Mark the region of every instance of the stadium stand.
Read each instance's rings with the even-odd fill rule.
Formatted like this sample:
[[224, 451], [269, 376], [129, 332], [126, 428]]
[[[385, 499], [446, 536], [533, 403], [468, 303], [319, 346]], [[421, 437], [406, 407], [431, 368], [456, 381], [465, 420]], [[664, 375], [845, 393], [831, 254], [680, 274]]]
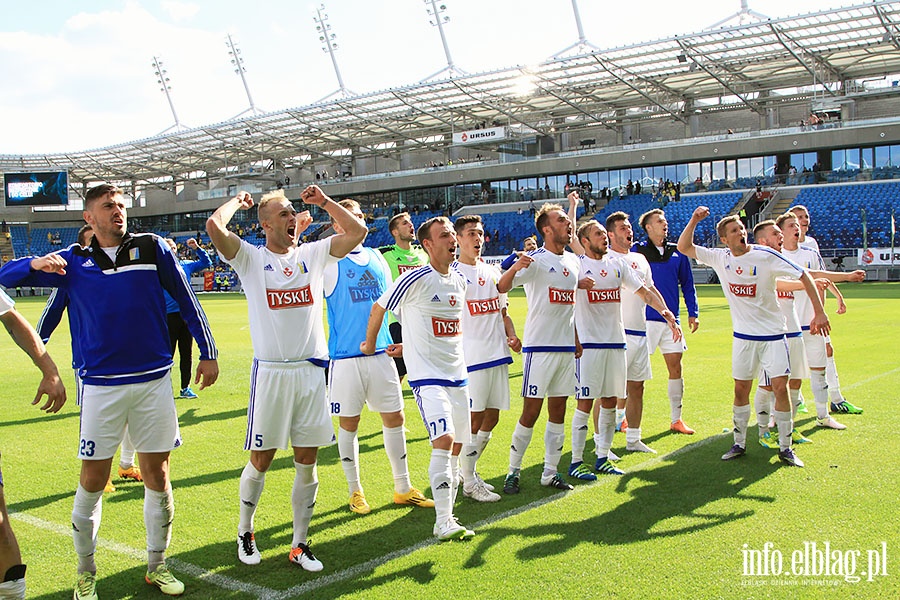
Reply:
[[893, 181], [882, 183], [864, 183], [803, 187], [790, 206], [805, 205], [812, 214], [810, 233], [818, 242], [821, 248], [855, 248], [863, 246], [863, 209], [866, 216], [867, 245], [871, 247], [889, 247], [891, 243], [891, 211], [900, 212], [900, 182]]

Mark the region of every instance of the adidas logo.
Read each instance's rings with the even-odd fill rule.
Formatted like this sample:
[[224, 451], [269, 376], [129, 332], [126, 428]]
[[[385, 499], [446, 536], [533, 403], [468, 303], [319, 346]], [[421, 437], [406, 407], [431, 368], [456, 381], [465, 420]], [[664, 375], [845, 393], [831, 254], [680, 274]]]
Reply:
[[436, 303], [437, 303], [441, 302], [440, 297], [437, 295], [435, 295], [431, 300], [431, 302]]
[[513, 443], [511, 446], [511, 450], [516, 452], [518, 451], [515, 445]]
[[563, 446], [559, 446], [561, 447], [557, 448], [557, 451], [560, 452], [563, 450]]
[[242, 504], [248, 507], [252, 507], [256, 505], [252, 502], [245, 500], [241, 500]]
[[465, 456], [470, 457], [476, 456], [478, 455], [478, 451], [476, 449]]
[[405, 460], [407, 458], [407, 454], [405, 453], [404, 453], [401, 458], [401, 460]]
[[436, 489], [440, 490], [445, 489], [449, 489], [449, 487], [450, 487], [448, 482], [442, 482]]
[[267, 264], [264, 268], [264, 271], [268, 271], [273, 272], [274, 270], [273, 266], [271, 264]]
[[374, 276], [367, 270], [363, 272], [363, 273], [360, 277], [359, 281], [362, 282], [374, 282], [375, 280]]
[[349, 457], [344, 457], [343, 459], [342, 457], [342, 462], [348, 462], [352, 463], [353, 461], [353, 459]]
[[551, 267], [550, 266], [549, 272], [552, 273], [556, 273], [555, 268]]
[[579, 427], [579, 431], [584, 431], [588, 430], [588, 426], [586, 425]]
[[89, 258], [81, 265], [85, 268], [87, 268], [95, 266], [95, 263]]

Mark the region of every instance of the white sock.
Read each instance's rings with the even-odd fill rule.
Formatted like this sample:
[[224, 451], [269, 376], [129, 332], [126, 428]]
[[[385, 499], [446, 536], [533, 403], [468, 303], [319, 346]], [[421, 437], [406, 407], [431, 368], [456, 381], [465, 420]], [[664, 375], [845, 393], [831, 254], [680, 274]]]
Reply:
[[145, 486], [144, 511], [148, 557], [148, 571], [152, 572], [156, 570], [158, 566], [164, 564], [164, 554], [170, 543], [174, 516], [174, 501], [171, 486], [162, 492], [151, 490]]
[[409, 492], [411, 488], [411, 484], [407, 461], [407, 449], [404, 425], [392, 428], [388, 428], [383, 426], [382, 430], [385, 450], [392, 468], [394, 483], [394, 490], [402, 494]]
[[775, 410], [774, 413], [776, 423], [778, 427], [778, 431], [779, 443], [781, 450], [791, 448], [792, 442], [793, 420], [789, 411], [781, 411]]
[[770, 390], [766, 390], [758, 386], [754, 398], [755, 411], [757, 416], [757, 422], [760, 436], [769, 431], [769, 420], [772, 408], [772, 403], [774, 400], [774, 393]]
[[435, 503], [436, 521], [439, 525], [445, 523], [452, 514], [452, 496], [451, 492], [452, 474], [450, 460], [451, 450], [432, 449], [431, 458], [429, 466], [429, 477], [433, 498]]
[[134, 464], [135, 450], [134, 446], [131, 440], [127, 426], [126, 426], [121, 444], [120, 445], [120, 457], [119, 466], [126, 470]]
[[25, 600], [26, 584], [24, 577], [19, 579], [4, 582], [0, 584], [0, 600]]
[[629, 426], [626, 431], [626, 444], [632, 444], [641, 441], [641, 428], [637, 428]]
[[674, 423], [682, 418], [682, 403], [684, 392], [684, 381], [682, 377], [678, 379], [668, 379], [668, 396], [670, 404], [671, 420]]
[[492, 436], [492, 432], [490, 431], [479, 430], [476, 437], [480, 447], [480, 455], [483, 455], [484, 451]]
[[820, 419], [824, 419], [828, 417], [829, 409], [829, 401], [825, 370], [820, 370], [810, 369], [810, 385], [815, 401], [817, 417]]
[[543, 476], [550, 476], [555, 475], [558, 471], [558, 464], [561, 456], [565, 438], [565, 431], [564, 424], [560, 423], [555, 423], [548, 421], [545, 430], [545, 455]]
[[94, 560], [98, 532], [101, 520], [102, 510], [102, 491], [94, 492], [88, 492], [79, 484], [76, 491], [72, 515], [73, 538], [76, 554], [78, 558], [78, 573], [87, 572], [96, 573], [96, 566]]
[[572, 456], [571, 463], [575, 464], [583, 462], [583, 455], [588, 433], [588, 421], [590, 417], [590, 413], [576, 409], [573, 416], [571, 428], [572, 430]]
[[[801, 392], [800, 388], [790, 388], [789, 386], [788, 390], [791, 404], [792, 417], [795, 418], [799, 407], [802, 401], [801, 396]], [[772, 404], [769, 406], [773, 406], [774, 402], [774, 391], [772, 394]]]
[[510, 472], [517, 472], [521, 467], [525, 453], [531, 441], [533, 433], [533, 428], [524, 427], [521, 423], [517, 422], [512, 437], [510, 449]]
[[347, 431], [338, 426], [337, 444], [339, 452], [339, 456], [348, 486], [348, 490], [350, 495], [357, 491], [361, 490], [359, 468], [359, 452], [358, 435], [357, 431]]
[[829, 395], [832, 402], [838, 403], [844, 400], [840, 390], [840, 386], [839, 379], [834, 358], [834, 356], [826, 357], [826, 363], [825, 372]]
[[451, 508], [455, 505], [457, 497], [459, 485], [459, 479], [460, 469], [459, 464], [460, 462], [459, 455], [453, 455], [451, 450], [450, 462], [451, 478]]
[[733, 417], [734, 439], [734, 443], [746, 449], [746, 439], [751, 409], [749, 404], [744, 406], [733, 406]]
[[317, 463], [307, 465], [294, 462], [296, 472], [291, 499], [293, 515], [293, 532], [292, 547], [296, 547], [301, 543], [307, 543], [308, 530], [316, 500], [318, 487], [317, 468]]
[[264, 487], [265, 479], [265, 473], [257, 471], [249, 461], [241, 473], [239, 488], [240, 499], [239, 523], [238, 530], [240, 534], [250, 531], [254, 531], [254, 516]]
[[594, 435], [595, 443], [595, 453], [598, 458], [607, 458], [613, 439], [615, 431], [616, 409], [612, 408], [601, 408], [599, 412], [598, 421], [598, 432]]
[[464, 481], [464, 490], [470, 490], [473, 488], [475, 481], [475, 472], [478, 459], [480, 455], [480, 445], [474, 435], [472, 443], [463, 444], [458, 458], [462, 477]]

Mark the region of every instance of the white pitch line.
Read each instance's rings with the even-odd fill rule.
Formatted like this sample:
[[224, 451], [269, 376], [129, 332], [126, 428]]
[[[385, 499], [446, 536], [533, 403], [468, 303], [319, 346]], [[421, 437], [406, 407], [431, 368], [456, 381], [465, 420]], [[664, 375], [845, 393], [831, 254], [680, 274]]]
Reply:
[[[259, 598], [269, 598], [280, 592], [276, 590], [240, 581], [219, 574], [213, 573], [196, 565], [174, 558], [167, 558], [166, 563], [172, 570], [190, 575], [195, 578], [227, 590], [242, 592], [255, 595]], [[41, 519], [28, 514], [15, 512], [10, 513], [10, 517], [38, 528], [42, 529], [68, 537], [72, 537], [71, 528]], [[140, 563], [145, 563], [147, 559], [146, 552], [120, 543], [98, 538], [98, 546], [107, 550], [129, 557]]]
[[895, 369], [876, 375], [842, 388], [849, 390], [857, 388], [867, 384], [873, 381], [896, 373], [900, 372], [900, 368], [895, 368]]

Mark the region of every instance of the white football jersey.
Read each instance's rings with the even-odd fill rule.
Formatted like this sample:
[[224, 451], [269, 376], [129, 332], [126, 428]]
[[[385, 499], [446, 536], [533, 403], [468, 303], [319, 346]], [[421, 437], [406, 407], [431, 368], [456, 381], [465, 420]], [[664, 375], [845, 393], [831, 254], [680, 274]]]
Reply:
[[749, 251], [736, 258], [729, 249], [696, 247], [697, 259], [716, 271], [729, 306], [735, 335], [744, 339], [760, 339], [780, 335], [786, 332], [785, 320], [777, 301], [776, 278], [780, 277], [792, 279], [798, 279], [803, 274], [803, 269], [775, 250], [752, 244]]
[[795, 294], [806, 295], [805, 291], [777, 291], [778, 305], [785, 320], [788, 333], [797, 333], [801, 331], [801, 326], [795, 308]]
[[[633, 293], [623, 294], [622, 301], [623, 316], [625, 329], [642, 332], [646, 332], [646, 304], [642, 298]], [[653, 286], [652, 272], [647, 259], [641, 254], [636, 252], [620, 253], [610, 249], [609, 253], [622, 259], [631, 269], [635, 271], [645, 285]]]
[[467, 283], [465, 308], [462, 317], [463, 342], [466, 366], [469, 372], [475, 371], [503, 364], [513, 363], [508, 344], [501, 310], [507, 307], [507, 295], [498, 293], [497, 282], [501, 275], [499, 268], [478, 260], [474, 266], [458, 262], [453, 263], [452, 267], [458, 270], [465, 278]]
[[560, 255], [548, 251], [543, 247], [528, 253], [533, 260], [528, 268], [516, 272], [513, 285], [523, 285], [527, 297], [528, 309], [523, 337], [523, 352], [574, 352], [575, 346], [574, 318], [575, 293], [579, 277], [579, 261], [575, 254], [567, 251]]
[[464, 357], [461, 321], [466, 299], [466, 281], [462, 274], [452, 268], [447, 275], [442, 275], [428, 265], [403, 273], [377, 301], [382, 307], [399, 315], [403, 330], [403, 356], [409, 375], [409, 385], [413, 387], [432, 385], [459, 387], [467, 384], [467, 374]]
[[[817, 250], [808, 245], [804, 242], [797, 249], [792, 251], [785, 249], [781, 253], [806, 270], [825, 270], [824, 266], [824, 262]], [[808, 295], [805, 291], [800, 291], [795, 294], [794, 306], [800, 324], [804, 329], [808, 330], [814, 315], [813, 305]]]
[[813, 249], [818, 253], [820, 253], [820, 248], [818, 242], [812, 236], [806, 235], [800, 245], [809, 247]]
[[625, 330], [623, 318], [622, 296], [635, 296], [634, 291], [642, 287], [643, 283], [637, 272], [618, 255], [607, 254], [601, 259], [594, 259], [581, 255], [581, 278], [590, 277], [594, 279], [594, 287], [590, 290], [577, 289], [575, 312], [575, 320], [580, 343], [586, 348], [596, 348], [625, 347]]
[[4, 314], [13, 308], [15, 304], [13, 300], [0, 288], [0, 315]]
[[327, 365], [328, 354], [323, 323], [323, 274], [326, 266], [340, 260], [330, 255], [331, 239], [301, 244], [285, 254], [275, 254], [264, 247], [256, 247], [243, 240], [235, 257], [228, 262], [240, 277], [248, 305], [250, 330], [255, 359], [265, 361], [285, 362], [309, 360], [321, 366]]

